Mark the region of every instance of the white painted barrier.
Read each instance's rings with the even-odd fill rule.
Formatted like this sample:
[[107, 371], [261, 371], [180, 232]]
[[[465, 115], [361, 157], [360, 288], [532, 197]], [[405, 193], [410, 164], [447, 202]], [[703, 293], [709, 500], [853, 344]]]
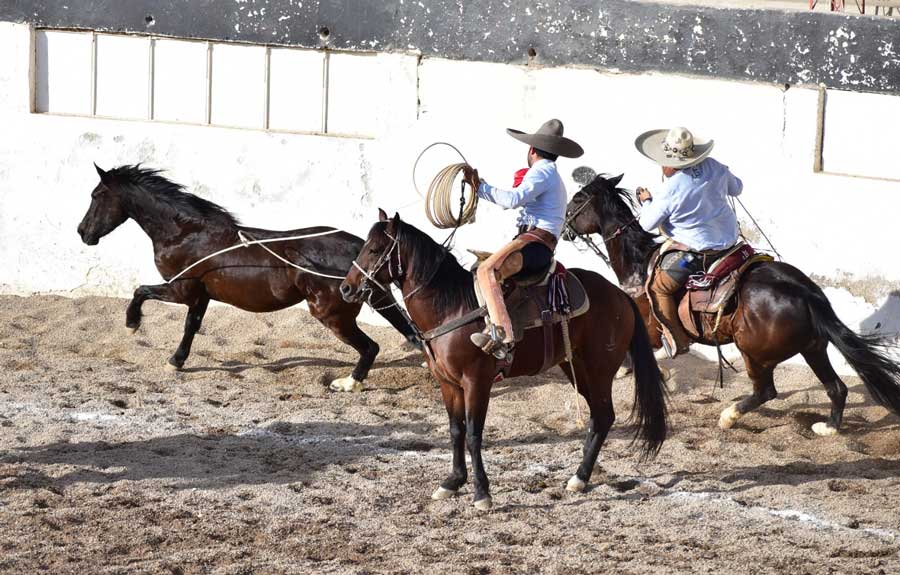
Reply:
[[[368, 56], [332, 55], [334, 80], [329, 86], [328, 124], [339, 133], [373, 135], [360, 138], [32, 113], [32, 107], [84, 114], [84, 94], [68, 95], [56, 82], [79, 81], [84, 72], [45, 63], [54, 43], [63, 42], [66, 50], [83, 50], [77, 37], [36, 41], [28, 26], [0, 22], [0, 273], [0, 291], [19, 294], [38, 293], [129, 295], [138, 284], [159, 283], [148, 238], [130, 221], [91, 248], [82, 244], [76, 231], [97, 181], [92, 162], [104, 168], [137, 162], [166, 170], [166, 175], [195, 193], [233, 210], [246, 224], [276, 229], [328, 224], [364, 236], [381, 206], [443, 239], [442, 232], [429, 228], [411, 182], [411, 166], [418, 152], [432, 141], [446, 140], [458, 145], [487, 181], [511, 184], [514, 170], [524, 166], [526, 149], [503, 133], [506, 126], [532, 130], [551, 117], [559, 117], [587, 153], [580, 161], [560, 160], [570, 194], [578, 188], [567, 176], [582, 163], [602, 172], [625, 173], [624, 186], [659, 186], [660, 171], [635, 152], [632, 139], [642, 130], [679, 124], [716, 140], [714, 155], [745, 181], [743, 199], [785, 258], [823, 283], [839, 314], [852, 327], [900, 332], [900, 259], [895, 255], [894, 225], [900, 209], [900, 181], [900, 165], [887, 155], [900, 131], [900, 97], [849, 93], [835, 94], [833, 115], [826, 115], [825, 169], [882, 179], [813, 173], [817, 103], [817, 90], [661, 75], [625, 75], [572, 68], [538, 69], [387, 54]], [[261, 128], [256, 54], [236, 52], [233, 70], [214, 74], [212, 122]], [[321, 83], [304, 92], [302, 84], [281, 74], [271, 87], [269, 115], [285, 129], [313, 129], [316, 117], [305, 110], [321, 96]], [[160, 40], [157, 68], [172, 83], [185, 85], [184, 105], [170, 84], [156, 100], [156, 118], [198, 122], [197, 83], [163, 61], [179, 62], [171, 51], [174, 40]], [[465, 248], [492, 249], [512, 234], [515, 215], [482, 202], [476, 222], [458, 233], [457, 252], [466, 262]], [[146, 92], [125, 84], [119, 100], [113, 91], [101, 96], [101, 87], [115, 85], [99, 52], [97, 110], [132, 117], [147, 105]], [[316, 63], [316, 52], [272, 52], [273, 71]], [[588, 267], [612, 277], [597, 258], [564, 244], [559, 257], [570, 266]], [[421, 163], [422, 182], [457, 157], [438, 151]], [[852, 117], [855, 103], [865, 107], [870, 122], [863, 131]], [[50, 69], [35, 74], [31, 51]], [[35, 99], [33, 78], [48, 74]], [[255, 47], [216, 48], [220, 55]]]

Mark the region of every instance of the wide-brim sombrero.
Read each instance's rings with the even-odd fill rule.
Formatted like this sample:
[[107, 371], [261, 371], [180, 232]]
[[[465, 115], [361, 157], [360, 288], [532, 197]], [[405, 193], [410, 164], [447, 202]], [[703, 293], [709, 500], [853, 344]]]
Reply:
[[515, 129], [507, 129], [507, 133], [514, 138], [537, 149], [568, 158], [576, 158], [582, 156], [584, 152], [581, 146], [572, 140], [563, 136], [564, 128], [562, 122], [556, 119], [552, 119], [542, 125], [537, 132], [531, 134]]
[[714, 141], [697, 138], [686, 128], [679, 128], [650, 130], [637, 137], [635, 141], [635, 147], [641, 154], [664, 167], [679, 168], [686, 168], [698, 164], [709, 156], [714, 146]]

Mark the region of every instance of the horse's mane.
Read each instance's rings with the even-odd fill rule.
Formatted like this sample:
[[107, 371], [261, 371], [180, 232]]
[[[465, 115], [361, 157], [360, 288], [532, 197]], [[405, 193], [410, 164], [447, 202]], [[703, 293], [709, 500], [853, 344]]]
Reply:
[[226, 226], [238, 226], [239, 222], [235, 216], [221, 206], [185, 191], [182, 185], [171, 181], [161, 175], [161, 170], [145, 168], [138, 165], [124, 165], [114, 168], [107, 173], [109, 181], [132, 192], [136, 189], [144, 191], [155, 201], [173, 208], [183, 218], [201, 221], [207, 225], [215, 223]]
[[657, 245], [655, 241], [656, 235], [646, 232], [634, 221], [636, 205], [630, 191], [623, 188], [614, 187], [606, 177], [605, 173], [596, 177], [579, 192], [596, 198], [600, 212], [609, 224], [622, 229], [620, 235], [623, 257], [626, 264], [643, 266], [648, 255]]
[[452, 252], [435, 242], [431, 237], [409, 224], [400, 221], [400, 236], [410, 250], [410, 262], [405, 262], [406, 271], [417, 284], [435, 288], [431, 302], [434, 310], [438, 315], [444, 316], [460, 309], [470, 310], [478, 307], [474, 289], [472, 274], [461, 266]]

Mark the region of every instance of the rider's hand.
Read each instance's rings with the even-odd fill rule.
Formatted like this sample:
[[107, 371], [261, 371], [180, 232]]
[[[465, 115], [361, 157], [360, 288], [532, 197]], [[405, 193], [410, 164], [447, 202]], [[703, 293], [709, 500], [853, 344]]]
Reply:
[[480, 179], [478, 175], [478, 171], [467, 164], [463, 168], [463, 176], [466, 182], [472, 186], [472, 189], [477, 191], [480, 185]]
[[636, 191], [638, 202], [642, 205], [645, 201], [652, 200], [652, 196], [648, 189], [642, 187], [638, 187]]

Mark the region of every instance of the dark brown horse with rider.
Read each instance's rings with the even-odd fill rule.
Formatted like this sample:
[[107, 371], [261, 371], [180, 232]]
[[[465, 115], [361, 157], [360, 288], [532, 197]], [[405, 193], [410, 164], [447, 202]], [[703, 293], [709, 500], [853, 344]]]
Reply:
[[[629, 350], [634, 360], [636, 385], [634, 413], [645, 453], [656, 453], [668, 434], [664, 386], [646, 331], [634, 302], [621, 290], [596, 273], [585, 270], [570, 270], [580, 281], [591, 299], [589, 311], [569, 322], [572, 361], [568, 362], [559, 332], [550, 365], [560, 365], [590, 407], [590, 421], [581, 464], [567, 486], [571, 491], [583, 490], [615, 418], [611, 389], [614, 375]], [[460, 318], [478, 307], [471, 273], [460, 266], [452, 254], [421, 231], [395, 217], [389, 220], [381, 210], [380, 219], [372, 228], [356, 262], [340, 289], [347, 301], [362, 302], [373, 288], [393, 282], [402, 290], [409, 315], [417, 329], [426, 332]], [[474, 477], [474, 498], [477, 509], [488, 509], [492, 503], [482, 457], [482, 436], [492, 386], [500, 370], [497, 359], [470, 344], [470, 336], [480, 330], [484, 323], [473, 320], [425, 343], [430, 371], [439, 382], [449, 419], [453, 459], [451, 472], [434, 493], [435, 499], [453, 496], [466, 482], [465, 447], [468, 443]], [[541, 330], [529, 330], [517, 345], [509, 376], [538, 374], [545, 365]]]
[[[724, 429], [731, 428], [740, 417], [777, 396], [773, 375], [776, 366], [796, 354], [801, 354], [825, 387], [832, 404], [830, 420], [813, 424], [813, 430], [820, 435], [834, 435], [840, 427], [848, 390], [833, 368], [827, 354], [828, 343], [834, 345], [858, 374], [875, 401], [900, 415], [900, 367], [887, 356], [885, 341], [875, 336], [856, 334], [840, 321], [821, 288], [796, 267], [780, 262], [770, 261], [752, 264], [740, 278], [735, 298], [715, 331], [716, 341], [705, 339], [698, 342], [708, 345], [734, 343], [741, 353], [753, 385], [753, 393], [722, 412], [718, 425]], [[649, 259], [658, 246], [655, 236], [643, 230], [636, 221], [633, 199], [625, 189], [616, 188], [622, 176], [609, 179], [598, 175], [575, 195], [567, 207], [569, 234], [585, 237], [599, 233], [604, 240], [610, 264], [623, 288], [635, 295], [656, 348], [661, 346], [658, 325], [650, 310], [646, 294], [640, 295], [647, 276]]]

